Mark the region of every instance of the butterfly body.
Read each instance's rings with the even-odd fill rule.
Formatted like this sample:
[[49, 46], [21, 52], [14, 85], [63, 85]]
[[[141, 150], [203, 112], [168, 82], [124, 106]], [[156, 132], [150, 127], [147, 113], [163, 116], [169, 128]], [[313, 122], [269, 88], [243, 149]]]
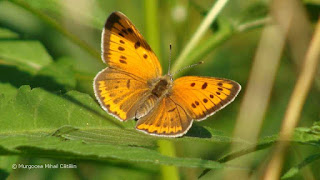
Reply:
[[172, 86], [173, 81], [171, 76], [170, 75], [166, 75], [159, 78], [152, 79], [152, 80], [148, 82], [148, 85], [150, 89], [146, 94], [145, 96], [149, 97], [141, 104], [136, 113], [135, 118], [137, 120], [149, 113], [159, 102], [163, 98], [166, 96], [169, 96], [171, 92]]
[[125, 121], [131, 119], [137, 119], [136, 129], [145, 133], [158, 136], [175, 137], [181, 136], [186, 133], [191, 126], [194, 120], [199, 121], [207, 118], [233, 101], [239, 92], [241, 88], [239, 84], [231, 80], [211, 77], [189, 76], [179, 78], [174, 81], [170, 74], [161, 76], [162, 69], [156, 56], [148, 44], [139, 32], [127, 17], [119, 12], [114, 12], [108, 18], [102, 34], [102, 60], [110, 66], [99, 72], [94, 79], [94, 92], [99, 102], [103, 109], [121, 121]]

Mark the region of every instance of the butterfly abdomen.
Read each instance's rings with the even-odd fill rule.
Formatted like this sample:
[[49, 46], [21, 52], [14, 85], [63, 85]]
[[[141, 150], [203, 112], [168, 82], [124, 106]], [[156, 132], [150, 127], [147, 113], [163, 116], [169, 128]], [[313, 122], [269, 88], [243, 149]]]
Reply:
[[139, 108], [137, 110], [135, 115], [135, 119], [139, 119], [149, 113], [150, 110], [153, 109], [157, 102], [159, 98], [155, 97], [157, 96], [151, 95], [150, 95], [145, 102], [141, 104]]
[[172, 87], [172, 82], [169, 76], [166, 76], [152, 80], [149, 84], [151, 92], [151, 94], [146, 99], [140, 106], [137, 110], [136, 113], [135, 118], [138, 119], [139, 119], [149, 113], [155, 106], [165, 95], [169, 93]]

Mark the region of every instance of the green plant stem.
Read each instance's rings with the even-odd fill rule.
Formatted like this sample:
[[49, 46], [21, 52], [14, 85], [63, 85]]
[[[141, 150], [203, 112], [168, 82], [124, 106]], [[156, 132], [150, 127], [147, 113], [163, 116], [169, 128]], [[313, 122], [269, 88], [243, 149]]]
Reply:
[[190, 64], [191, 61], [188, 59], [187, 58], [191, 50], [193, 50], [196, 46], [205, 33], [209, 28], [212, 23], [216, 18], [228, 1], [229, 0], [218, 0], [212, 7], [209, 12], [208, 14], [202, 22], [197, 30], [191, 39], [177, 59], [173, 65], [172, 70], [172, 72], [175, 72], [180, 69], [183, 65]]
[[[233, 32], [234, 32], [230, 26], [227, 26], [228, 27], [224, 27], [212, 36], [205, 41], [195, 49], [190, 52], [188, 56], [188, 61], [192, 63], [194, 63], [201, 60], [215, 48], [222, 44], [234, 34]], [[187, 71], [182, 71], [180, 72], [184, 73]], [[225, 26], [227, 25], [225, 24], [221, 26]]]
[[[159, 148], [158, 149], [161, 154], [171, 157], [176, 157], [176, 152], [174, 143], [172, 141], [162, 140], [158, 140], [157, 145], [158, 143]], [[162, 165], [161, 168], [162, 178], [165, 180], [179, 180], [179, 172], [177, 167], [175, 166], [168, 166]]]
[[236, 27], [235, 31], [240, 32], [246, 31], [254, 28], [261, 27], [265, 24], [270, 23], [271, 21], [271, 17], [268, 16], [260, 19], [258, 19], [248, 22], [246, 22], [237, 26], [237, 29]]
[[13, 0], [9, 1], [21, 7], [30, 12], [36, 16], [44, 22], [53, 28], [74, 43], [86, 51], [101, 62], [102, 63], [100, 54], [97, 50], [93, 48], [85, 42], [74, 35], [61, 26], [58, 22], [49, 16], [42, 12], [33, 8], [28, 4], [25, 2], [21, 0]]
[[[160, 38], [158, 16], [158, 1], [156, 0], [146, 0], [144, 1], [145, 5], [145, 14], [146, 34], [146, 38], [153, 50], [157, 55], [160, 60], [161, 60], [160, 53]], [[162, 177], [165, 180], [178, 180], [179, 178], [179, 172], [177, 167], [175, 166], [171, 166], [161, 165], [161, 169]], [[175, 157], [175, 146], [172, 141], [160, 140], [158, 143], [159, 149], [158, 149], [161, 154], [172, 157]]]
[[298, 78], [288, 105], [282, 125], [281, 129], [280, 138], [279, 136], [280, 141], [276, 145], [274, 150], [273, 155], [265, 170], [263, 179], [279, 179], [286, 151], [289, 144], [288, 140], [293, 136], [294, 129], [297, 125], [299, 121], [302, 109], [316, 73], [320, 57], [320, 20], [319, 18], [314, 35], [306, 55], [303, 68]]
[[[210, 38], [205, 42], [198, 48], [194, 50], [196, 54], [198, 50], [198, 52], [197, 56], [192, 56], [192, 52], [190, 55], [190, 59], [191, 57], [194, 61], [198, 60], [206, 55], [212, 51], [212, 49], [216, 47], [224, 42], [232, 36], [237, 33], [243, 33], [250, 30], [263, 27], [265, 24], [270, 22], [270, 18], [268, 16], [264, 18], [247, 22], [240, 24], [235, 27], [227, 26], [225, 24], [221, 24], [221, 28], [215, 35]], [[254, 147], [247, 150], [248, 151], [238, 152], [227, 157], [222, 157], [224, 158], [219, 159], [219, 162], [225, 162], [233, 159], [248, 153], [255, 151], [255, 147]], [[200, 178], [209, 172], [212, 169], [205, 169], [201, 175], [198, 177]], [[263, 149], [272, 145], [272, 142], [261, 146]], [[258, 149], [261, 147], [256, 147]]]
[[[231, 25], [226, 22], [219, 23], [220, 27], [219, 31], [218, 31], [213, 35], [196, 48], [196, 49], [192, 50], [188, 56], [188, 61], [192, 63], [196, 63], [196, 62], [201, 60], [202, 59], [207, 55], [214, 49], [226, 41], [235, 34], [238, 33], [242, 33], [251, 30], [263, 27], [266, 23], [268, 23], [270, 19], [267, 17], [265, 18], [248, 22], [241, 24], [236, 27], [232, 27]], [[188, 71], [186, 70], [181, 72], [184, 73]]]
[[150, 1], [151, 0], [145, 0], [145, 16], [146, 34], [146, 38], [153, 50], [157, 56], [161, 64], [161, 62], [160, 45], [160, 39], [158, 13], [158, 0], [154, 0]]

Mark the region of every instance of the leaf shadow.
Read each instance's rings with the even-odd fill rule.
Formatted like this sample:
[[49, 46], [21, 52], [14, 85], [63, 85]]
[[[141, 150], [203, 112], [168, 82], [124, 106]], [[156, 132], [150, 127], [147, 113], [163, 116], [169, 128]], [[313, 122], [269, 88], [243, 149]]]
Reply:
[[212, 134], [205, 128], [201, 126], [199, 126], [195, 124], [193, 124], [191, 128], [189, 130], [185, 136], [188, 137], [204, 138], [211, 138], [212, 136]]
[[18, 88], [23, 85], [30, 85], [31, 88], [41, 88], [47, 92], [53, 95], [57, 96], [75, 104], [82, 107], [91, 113], [92, 113], [106, 120], [120, 128], [125, 128], [119, 122], [106, 116], [101, 114], [101, 113], [89, 106], [83, 103], [71, 96], [67, 94], [64, 94], [67, 90], [64, 86], [56, 82], [52, 77], [40, 75], [33, 76], [33, 75], [27, 72], [19, 70], [16, 66], [15, 66], [0, 64], [0, 83], [8, 83], [17, 88]]
[[7, 179], [10, 174], [10, 173], [4, 170], [0, 169], [0, 179]]

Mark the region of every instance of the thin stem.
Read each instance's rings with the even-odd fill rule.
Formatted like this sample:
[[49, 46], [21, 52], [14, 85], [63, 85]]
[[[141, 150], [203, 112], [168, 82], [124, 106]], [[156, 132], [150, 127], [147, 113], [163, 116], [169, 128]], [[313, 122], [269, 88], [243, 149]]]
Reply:
[[311, 87], [318, 65], [320, 57], [320, 20], [319, 18], [314, 35], [306, 55], [303, 68], [299, 76], [293, 92], [282, 124], [280, 136], [279, 138], [281, 142], [277, 143], [275, 150], [271, 159], [268, 165], [264, 174], [264, 179], [279, 179], [282, 167], [284, 157], [287, 148], [289, 144], [288, 139], [289, 141], [292, 136], [295, 128], [298, 124], [302, 109], [309, 91]]
[[70, 32], [68, 31], [58, 23], [54, 19], [42, 12], [33, 8], [25, 2], [20, 0], [12, 0], [9, 2], [11, 2], [21, 7], [30, 12], [39, 18], [47, 24], [63, 35], [77, 45], [86, 51], [101, 62], [102, 63], [101, 59], [100, 54], [97, 50], [93, 48], [85, 42], [74, 35]]
[[202, 22], [197, 30], [185, 48], [175, 62], [172, 69], [172, 72], [174, 72], [180, 69], [183, 65], [184, 64], [189, 64], [190, 62], [190, 60], [187, 61], [189, 62], [185, 62], [187, 59], [187, 57], [192, 49], [194, 49], [207, 30], [208, 30], [213, 21], [217, 18], [218, 14], [222, 11], [223, 7], [225, 6], [228, 1], [229, 0], [218, 0], [212, 7], [208, 14]]
[[255, 28], [271, 22], [271, 17], [266, 17], [252, 21], [244, 23], [236, 27], [238, 28], [234, 29], [238, 32], [241, 32], [249, 30], [252, 28]]
[[[145, 5], [145, 10], [146, 38], [152, 48], [157, 55], [159, 59], [160, 60], [161, 60], [160, 55], [160, 37], [158, 17], [159, 17], [158, 12], [158, 2], [157, 0], [149, 1], [151, 0], [146, 0], [144, 1]], [[161, 165], [161, 168], [162, 178], [166, 180], [178, 180], [179, 178], [179, 172], [177, 167], [175, 166], [171, 166]], [[175, 146], [172, 141], [160, 140], [158, 142], [159, 149], [158, 149], [161, 154], [172, 157], [175, 157]]]
[[161, 64], [162, 57], [161, 59], [160, 48], [160, 35], [159, 31], [158, 10], [158, 0], [154, 0], [150, 1], [151, 0], [145, 0], [145, 14], [146, 34], [146, 38], [153, 50], [157, 56]]
[[[210, 37], [196, 48], [191, 51], [188, 56], [188, 61], [191, 63], [189, 64], [194, 63], [201, 60], [202, 59], [207, 55], [214, 49], [226, 41], [236, 33], [241, 33], [258, 28], [262, 27], [269, 22], [269, 18], [267, 17], [259, 20], [255, 20], [241, 24], [235, 27], [232, 27], [231, 25], [224, 21], [223, 23], [219, 23], [219, 31], [215, 32], [215, 34]], [[185, 70], [184, 73], [186, 72]]]
[[[161, 154], [171, 157], [176, 157], [176, 152], [174, 143], [172, 141], [164, 140], [158, 140], [157, 145], [158, 143], [159, 148], [158, 149]], [[177, 167], [175, 166], [173, 166], [161, 165], [161, 169], [162, 177], [164, 180], [179, 180], [179, 172]]]

